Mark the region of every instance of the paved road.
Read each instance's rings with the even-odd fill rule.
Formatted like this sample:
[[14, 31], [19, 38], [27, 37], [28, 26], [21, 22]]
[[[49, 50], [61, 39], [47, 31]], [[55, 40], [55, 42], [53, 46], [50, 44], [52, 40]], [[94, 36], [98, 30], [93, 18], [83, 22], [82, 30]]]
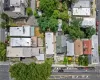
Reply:
[[9, 65], [0, 65], [0, 80], [9, 80]]
[[[97, 17], [96, 18], [97, 21], [100, 21], [100, 0], [96, 0], [96, 6], [98, 11], [99, 9], [99, 13]], [[99, 30], [98, 33], [98, 43], [100, 46], [100, 24], [98, 30]]]

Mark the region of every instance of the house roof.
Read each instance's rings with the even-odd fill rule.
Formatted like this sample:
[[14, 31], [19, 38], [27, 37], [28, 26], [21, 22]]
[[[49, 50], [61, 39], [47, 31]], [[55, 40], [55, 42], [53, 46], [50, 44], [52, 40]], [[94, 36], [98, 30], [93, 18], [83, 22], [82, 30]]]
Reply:
[[46, 32], [45, 35], [45, 40], [46, 50], [46, 54], [54, 54], [54, 36], [53, 32]]
[[92, 28], [96, 28], [95, 25], [96, 27], [96, 22], [95, 18], [85, 18], [87, 17], [83, 18], [82, 24], [82, 28], [83, 26], [84, 28], [90, 26], [94, 27]]
[[80, 7], [85, 8], [89, 8], [90, 6], [90, 1], [88, 0], [80, 0], [76, 2], [73, 7], [77, 8], [75, 7], [79, 8]]
[[74, 51], [75, 55], [82, 55], [83, 53], [83, 45], [82, 40], [78, 39], [76, 41], [75, 39], [74, 46]]
[[83, 49], [84, 47], [83, 52], [85, 54], [91, 54], [92, 52], [92, 48], [91, 50], [92, 46], [92, 41], [90, 40], [83, 40]]
[[70, 40], [68, 41], [67, 42], [67, 56], [74, 56], [74, 42]]
[[39, 48], [29, 48], [15, 47], [7, 47], [7, 52], [6, 56], [9, 57], [27, 57], [38, 56], [39, 54]]
[[90, 16], [91, 14], [91, 9], [89, 8], [73, 8], [73, 15], [80, 16]]
[[44, 58], [44, 54], [38, 54], [40, 55], [36, 56], [37, 59], [41, 61], [42, 60], [43, 62]]
[[32, 42], [31, 44], [31, 38], [10, 38], [10, 46], [31, 46]]
[[56, 38], [56, 52], [59, 53], [66, 53], [66, 45], [67, 47], [66, 41], [66, 37], [63, 35], [58, 35]]
[[10, 27], [10, 36], [31, 36], [31, 27], [29, 25], [25, 25], [22, 27]]

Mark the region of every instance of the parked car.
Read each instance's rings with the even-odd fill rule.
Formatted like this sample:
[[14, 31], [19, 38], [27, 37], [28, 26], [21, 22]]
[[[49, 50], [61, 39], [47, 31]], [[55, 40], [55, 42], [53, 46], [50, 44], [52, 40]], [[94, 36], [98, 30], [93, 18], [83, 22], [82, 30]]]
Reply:
[[96, 32], [98, 33], [99, 21], [96, 21]]
[[64, 72], [63, 69], [59, 69], [61, 70], [58, 70], [58, 72]]

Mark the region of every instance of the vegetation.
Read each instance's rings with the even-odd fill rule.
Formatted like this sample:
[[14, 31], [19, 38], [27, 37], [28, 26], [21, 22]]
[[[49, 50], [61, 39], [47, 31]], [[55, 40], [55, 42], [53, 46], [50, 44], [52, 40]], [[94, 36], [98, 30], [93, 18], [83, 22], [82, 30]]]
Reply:
[[98, 46], [98, 51], [100, 57], [100, 46]]
[[86, 66], [88, 66], [88, 55], [80, 55], [78, 59], [78, 61], [79, 65]]
[[1, 19], [3, 19], [3, 20], [0, 25], [1, 25], [2, 28], [7, 28], [8, 29], [10, 27], [9, 22], [10, 18], [7, 14], [3, 13], [1, 15]]
[[58, 6], [58, 2], [60, 1], [57, 0], [40, 0], [40, 10], [44, 11], [42, 12], [45, 13], [46, 16], [50, 17], [54, 11], [55, 10], [56, 10]]
[[15, 80], [48, 80], [46, 79], [50, 76], [51, 72], [51, 66], [52, 62], [50, 60], [46, 60], [45, 63], [39, 64], [32, 63], [28, 65], [27, 65], [23, 63], [21, 63], [15, 64], [11, 66], [9, 71], [10, 71], [12, 79], [13, 78], [15, 78]]
[[33, 12], [31, 8], [29, 7], [27, 7], [26, 10], [27, 15], [29, 16], [33, 15]]
[[66, 56], [64, 58], [63, 64], [66, 64], [64, 65], [68, 64], [68, 60]]
[[38, 20], [38, 21], [40, 28], [41, 32], [49, 31], [47, 30], [49, 29], [51, 31], [56, 32], [58, 28], [58, 26], [57, 28], [58, 23], [57, 19], [50, 18], [44, 17], [40, 17]]
[[0, 43], [0, 61], [5, 61], [6, 59], [6, 44], [1, 42]]

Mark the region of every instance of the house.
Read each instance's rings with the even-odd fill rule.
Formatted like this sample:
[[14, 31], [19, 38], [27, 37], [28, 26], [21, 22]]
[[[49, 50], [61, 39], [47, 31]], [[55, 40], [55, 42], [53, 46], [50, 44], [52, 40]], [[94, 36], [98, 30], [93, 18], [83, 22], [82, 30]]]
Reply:
[[91, 9], [90, 0], [79, 0], [71, 7], [73, 7], [72, 10], [72, 14], [75, 16], [90, 16], [91, 14]]
[[88, 55], [91, 54], [92, 54], [92, 41], [90, 40], [83, 40], [83, 53]]
[[64, 35], [59, 35], [57, 36], [56, 37], [56, 53], [59, 53], [57, 54], [62, 53], [66, 53], [67, 52], [66, 48], [67, 48], [66, 40], [66, 36]]
[[22, 47], [28, 46], [32, 46], [32, 43], [31, 38], [10, 38], [10, 46], [17, 47], [19, 47], [24, 46]]
[[66, 41], [67, 45], [67, 56], [74, 56], [74, 42], [72, 40], [68, 40]]
[[7, 47], [7, 52], [6, 56], [10, 58], [13, 57], [18, 57], [18, 58], [22, 57], [26, 57], [39, 56], [39, 48], [33, 48], [29, 47], [31, 48], [20, 47], [14, 48], [16, 47]]
[[46, 32], [45, 35], [45, 40], [46, 52], [47, 55], [53, 55], [55, 53], [54, 48], [54, 36], [53, 32]]
[[44, 61], [44, 54], [38, 54], [40, 55], [36, 56], [37, 60], [42, 61]]
[[3, 1], [3, 5], [4, 9], [3, 7], [4, 13], [5, 13], [9, 16], [13, 18], [23, 17], [27, 17], [26, 13], [26, 9], [28, 6], [28, 0], [5, 0]]
[[74, 41], [74, 50], [75, 56], [78, 56], [83, 54], [83, 45], [82, 40], [78, 39]]
[[34, 27], [32, 26], [26, 25], [21, 26], [23, 27], [10, 27], [10, 36], [15, 37], [17, 36], [28, 37], [34, 36]]
[[93, 35], [91, 39], [92, 41], [92, 49], [91, 62], [93, 64], [98, 64], [99, 63], [99, 59], [98, 48], [98, 35]]
[[96, 29], [96, 19], [94, 18], [88, 17], [84, 17], [82, 23], [82, 27], [85, 28], [89, 27], [90, 26]]

